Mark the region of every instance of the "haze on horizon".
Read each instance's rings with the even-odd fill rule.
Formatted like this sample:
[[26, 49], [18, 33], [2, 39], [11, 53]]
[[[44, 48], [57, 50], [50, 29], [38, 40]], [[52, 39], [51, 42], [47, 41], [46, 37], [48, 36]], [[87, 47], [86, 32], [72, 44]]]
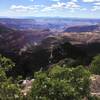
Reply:
[[33, 16], [31, 17], [69, 17], [73, 18], [71, 17], [80, 18], [100, 18], [100, 0], [0, 0], [0, 17], [9, 17], [13, 18], [15, 17], [16, 18]]

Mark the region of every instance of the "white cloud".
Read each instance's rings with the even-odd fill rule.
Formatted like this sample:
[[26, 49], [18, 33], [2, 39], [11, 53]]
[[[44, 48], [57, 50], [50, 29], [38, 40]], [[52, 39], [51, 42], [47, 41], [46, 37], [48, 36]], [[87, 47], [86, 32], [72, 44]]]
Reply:
[[50, 11], [54, 10], [61, 9], [65, 8], [66, 4], [67, 3], [62, 3], [58, 2], [55, 4], [50, 5], [52, 6], [46, 6], [41, 10], [44, 11]]
[[89, 3], [94, 2], [100, 2], [100, 0], [83, 0], [83, 2], [91, 2]]
[[29, 0], [33, 2], [35, 0]]
[[31, 5], [27, 6], [19, 5], [13, 5], [10, 7], [10, 11], [14, 12], [15, 14], [17, 11], [18, 15], [19, 13], [22, 14], [20, 13], [24, 14], [27, 13], [25, 14], [31, 13], [29, 14], [33, 13], [31, 14], [36, 13], [45, 13], [43, 12], [52, 13], [50, 12], [54, 13], [65, 10], [65, 11], [74, 12], [75, 10], [79, 10], [84, 11], [88, 9], [82, 7], [78, 4], [77, 0], [72, 0], [69, 2], [64, 3], [66, 2], [57, 2], [53, 4], [49, 5], [51, 6], [43, 5]]
[[95, 2], [93, 8], [92, 7], [91, 11], [95, 11], [100, 10], [100, 2]]
[[92, 7], [91, 11], [95, 11], [100, 10], [100, 6], [93, 6], [93, 9]]
[[66, 3], [63, 3], [57, 2], [57, 4], [55, 4], [51, 5], [51, 8], [64, 8], [66, 5]]
[[61, 0], [52, 0], [50, 1], [54, 1], [57, 2]]
[[43, 5], [30, 5], [26, 6], [22, 5], [11, 5], [9, 9], [8, 8], [9, 12], [9, 15], [14, 16], [32, 16], [37, 14], [38, 12], [39, 14], [39, 10], [43, 8]]
[[78, 0], [71, 0], [71, 2], [78, 2]]
[[53, 9], [50, 7], [46, 7], [44, 8], [40, 11], [45, 12], [46, 12], [54, 10], [55, 9]]
[[79, 5], [74, 2], [67, 2], [66, 7], [67, 8], [71, 9], [75, 9], [80, 7], [80, 5]]
[[80, 9], [82, 8], [79, 7], [81, 6], [76, 3], [71, 1], [72, 2], [67, 2], [66, 4], [66, 8], [70, 10], [71, 13], [72, 11], [72, 13], [77, 9], [81, 10]]
[[10, 10], [14, 12], [25, 12], [23, 13], [28, 12], [32, 12], [30, 11], [35, 12], [40, 8], [44, 6], [42, 5], [31, 5], [27, 6], [19, 5], [11, 5]]
[[83, 2], [88, 3], [92, 3], [93, 6], [91, 6], [90, 11], [96, 11], [100, 10], [100, 0], [83, 0]]
[[16, 6], [18, 5], [12, 5], [10, 8], [10, 10], [18, 12], [25, 12], [31, 10], [33, 10], [33, 7], [20, 5]]
[[96, 3], [93, 4], [95, 5], [100, 6], [100, 2], [96, 2]]
[[53, 4], [50, 6], [49, 7], [47, 6], [42, 9], [42, 11], [53, 11], [51, 10], [55, 11], [54, 10], [67, 9], [71, 10], [72, 12], [76, 9], [80, 9], [80, 5], [79, 5], [75, 2], [71, 2], [73, 1], [69, 2], [65, 2], [67, 3], [59, 2], [55, 3], [57, 4]]

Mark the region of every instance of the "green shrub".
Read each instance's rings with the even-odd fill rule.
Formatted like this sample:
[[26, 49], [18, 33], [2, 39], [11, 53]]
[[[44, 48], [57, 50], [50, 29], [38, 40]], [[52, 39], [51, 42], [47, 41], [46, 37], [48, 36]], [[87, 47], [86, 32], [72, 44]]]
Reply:
[[20, 96], [20, 89], [18, 85], [19, 84], [17, 84], [12, 81], [12, 77], [7, 77], [6, 72], [9, 71], [13, 66], [14, 68], [14, 63], [9, 59], [0, 55], [0, 100], [19, 100]]
[[81, 66], [80, 66], [76, 68], [63, 68], [59, 66], [55, 66], [51, 68], [48, 71], [44, 72], [40, 71], [35, 73], [35, 81], [33, 83], [32, 88], [30, 94], [29, 94], [31, 99], [29, 100], [33, 99], [31, 100], [83, 100], [81, 99], [88, 96], [90, 91], [89, 86], [90, 81], [89, 79], [90, 73], [85, 69]]
[[100, 54], [97, 56], [95, 56], [90, 66], [90, 71], [94, 74], [100, 75]]

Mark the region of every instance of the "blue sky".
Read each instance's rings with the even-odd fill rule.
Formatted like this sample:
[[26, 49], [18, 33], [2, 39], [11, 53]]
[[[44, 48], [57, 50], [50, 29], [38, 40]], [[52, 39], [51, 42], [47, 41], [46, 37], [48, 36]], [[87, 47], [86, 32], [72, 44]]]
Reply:
[[26, 17], [30, 16], [41, 17], [68, 17], [85, 18], [100, 18], [100, 0], [0, 0], [0, 17]]

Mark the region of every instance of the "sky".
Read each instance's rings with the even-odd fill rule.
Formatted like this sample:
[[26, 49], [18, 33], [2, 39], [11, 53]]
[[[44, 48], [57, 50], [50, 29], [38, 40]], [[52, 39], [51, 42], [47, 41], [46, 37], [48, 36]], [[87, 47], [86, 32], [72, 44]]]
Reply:
[[12, 17], [10, 18], [17, 17], [65, 17], [70, 18], [68, 17], [83, 18], [100, 18], [100, 0], [0, 0], [0, 17]]

